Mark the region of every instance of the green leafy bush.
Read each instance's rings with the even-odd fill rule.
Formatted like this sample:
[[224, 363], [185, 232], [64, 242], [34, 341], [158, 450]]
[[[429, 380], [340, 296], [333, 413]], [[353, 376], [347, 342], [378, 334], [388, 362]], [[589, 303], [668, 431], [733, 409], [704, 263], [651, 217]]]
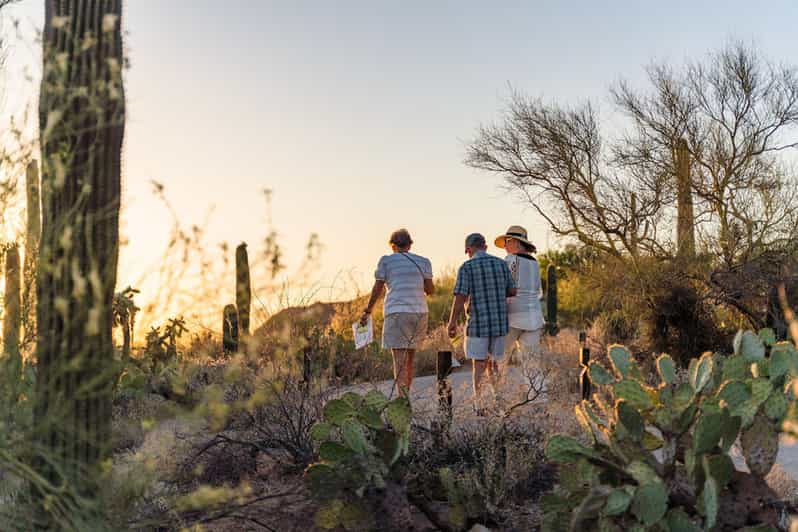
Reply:
[[339, 398], [328, 401], [324, 408], [324, 420], [313, 427], [312, 435], [319, 443], [319, 461], [310, 465], [305, 472], [305, 480], [313, 496], [323, 503], [316, 516], [316, 523], [320, 528], [331, 529], [341, 526], [348, 530], [360, 529], [364, 522], [373, 517], [366, 507], [366, 495], [385, 490], [393, 469], [400, 457], [408, 453], [411, 416], [410, 404], [407, 399], [400, 397], [389, 401], [381, 392], [374, 390], [362, 396], [349, 391]]
[[[583, 401], [574, 411], [585, 431], [588, 444], [560, 434], [551, 438], [546, 449], [547, 458], [562, 465], [560, 486], [543, 498], [544, 530], [620, 530], [626, 528], [641, 530], [687, 531], [761, 524], [775, 526], [779, 520], [770, 514], [763, 517], [734, 511], [720, 512], [759, 493], [766, 503], [774, 500], [762, 477], [769, 472], [775, 461], [782, 422], [794, 412], [792, 385], [798, 372], [798, 352], [791, 343], [776, 342], [772, 330], [766, 329], [757, 334], [746, 330], [735, 337], [733, 354], [725, 356], [708, 352], [690, 361], [687, 382], [679, 382], [674, 361], [666, 354], [656, 360], [661, 383], [656, 387], [647, 386], [629, 351], [619, 344], [608, 347], [611, 370], [594, 361], [589, 366], [590, 378], [599, 389], [592, 402]], [[737, 472], [728, 452], [739, 436], [750, 474]], [[737, 489], [741, 483], [749, 487], [743, 490]]]

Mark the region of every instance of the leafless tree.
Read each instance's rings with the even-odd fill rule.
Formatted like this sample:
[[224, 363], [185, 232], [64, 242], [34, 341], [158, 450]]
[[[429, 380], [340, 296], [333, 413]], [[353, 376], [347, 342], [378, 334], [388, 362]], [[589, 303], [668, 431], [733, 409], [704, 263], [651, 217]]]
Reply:
[[752, 48], [736, 42], [706, 57], [678, 68], [662, 63], [647, 67], [648, 89], [641, 90], [622, 80], [610, 90], [616, 112], [626, 120], [626, 130], [614, 138], [602, 131], [598, 111], [589, 103], [569, 107], [513, 93], [503, 117], [497, 124], [480, 127], [474, 140], [467, 145], [466, 165], [501, 175], [510, 189], [519, 192], [549, 224], [555, 235], [577, 240], [589, 248], [637, 265], [640, 254], [667, 259], [675, 258], [675, 213], [677, 189], [678, 144], [686, 144], [690, 157], [690, 180], [694, 205], [694, 221], [699, 239], [699, 250], [713, 267], [703, 279], [715, 298], [730, 304], [754, 320], [756, 313], [744, 300], [747, 294], [732, 293], [737, 271], [744, 269], [749, 280], [753, 264], [777, 260], [780, 267], [770, 268], [753, 291], [759, 300], [765, 295], [773, 273], [792, 260], [798, 250], [798, 178], [785, 155], [798, 147], [798, 73], [795, 67], [772, 64]]
[[633, 127], [614, 148], [616, 161], [643, 181], [673, 183], [676, 146], [679, 139], [686, 139], [691, 157], [691, 174], [693, 193], [696, 200], [696, 224], [702, 238], [704, 248], [720, 258], [727, 267], [747, 262], [767, 249], [794, 248], [798, 229], [796, 215], [797, 200], [796, 177], [781, 153], [798, 147], [798, 73], [795, 67], [774, 65], [760, 56], [756, 50], [737, 43], [710, 55], [706, 61], [689, 63], [681, 71], [664, 64], [651, 65], [647, 70], [651, 91], [647, 93], [638, 92], [626, 82], [620, 82], [611, 92], [619, 110], [631, 120]]
[[649, 182], [633, 179], [614, 164], [603, 139], [596, 110], [589, 102], [571, 109], [524, 97], [515, 91], [512, 96], [502, 124], [481, 127], [476, 138], [468, 147], [466, 165], [501, 174], [511, 188], [520, 191], [558, 236], [575, 238], [587, 246], [618, 257], [635, 252], [637, 248], [646, 248], [652, 252], [663, 253], [667, 251], [657, 233], [658, 221], [663, 201], [664, 185], [659, 182]]

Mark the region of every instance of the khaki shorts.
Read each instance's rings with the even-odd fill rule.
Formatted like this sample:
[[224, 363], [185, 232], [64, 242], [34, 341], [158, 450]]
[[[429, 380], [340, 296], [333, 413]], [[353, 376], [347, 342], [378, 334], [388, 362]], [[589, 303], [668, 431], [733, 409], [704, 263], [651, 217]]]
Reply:
[[517, 346], [519, 355], [515, 360], [522, 363], [532, 361], [536, 362], [540, 352], [540, 342], [543, 328], [530, 331], [516, 328], [510, 327], [506, 340], [505, 347], [505, 354], [511, 357]]
[[394, 313], [385, 316], [383, 325], [382, 344], [382, 348], [395, 349], [418, 349], [425, 338], [427, 334], [428, 322], [428, 313]]

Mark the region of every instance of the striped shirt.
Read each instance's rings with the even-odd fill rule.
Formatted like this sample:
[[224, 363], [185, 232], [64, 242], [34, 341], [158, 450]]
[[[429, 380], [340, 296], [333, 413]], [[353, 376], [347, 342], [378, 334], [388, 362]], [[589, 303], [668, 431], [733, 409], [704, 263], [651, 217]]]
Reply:
[[428, 308], [424, 291], [424, 279], [432, 279], [433, 275], [431, 263], [427, 258], [408, 252], [397, 252], [390, 255], [385, 255], [379, 260], [375, 274], [375, 279], [384, 281], [387, 287], [387, 291], [384, 303], [384, 315], [403, 312], [414, 313], [428, 313]]
[[462, 264], [458, 271], [454, 294], [468, 296], [467, 316], [467, 337], [494, 337], [505, 336], [508, 332], [508, 312], [506, 299], [508, 290], [516, 287], [506, 262], [501, 259], [481, 251], [474, 254], [472, 258]]

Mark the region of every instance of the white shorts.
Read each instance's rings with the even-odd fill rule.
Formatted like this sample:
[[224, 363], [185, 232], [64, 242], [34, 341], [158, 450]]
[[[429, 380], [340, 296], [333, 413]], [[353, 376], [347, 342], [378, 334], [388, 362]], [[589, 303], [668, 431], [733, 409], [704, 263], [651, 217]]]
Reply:
[[532, 330], [526, 330], [510, 327], [505, 344], [505, 350], [508, 355], [512, 353], [518, 343], [519, 348], [522, 358], [526, 358], [540, 353], [540, 342], [543, 328]]
[[505, 349], [505, 340], [506, 336], [492, 337], [472, 337], [468, 336], [465, 341], [465, 352], [467, 358], [475, 360], [485, 360], [489, 357], [494, 360], [499, 360], [503, 357]]

